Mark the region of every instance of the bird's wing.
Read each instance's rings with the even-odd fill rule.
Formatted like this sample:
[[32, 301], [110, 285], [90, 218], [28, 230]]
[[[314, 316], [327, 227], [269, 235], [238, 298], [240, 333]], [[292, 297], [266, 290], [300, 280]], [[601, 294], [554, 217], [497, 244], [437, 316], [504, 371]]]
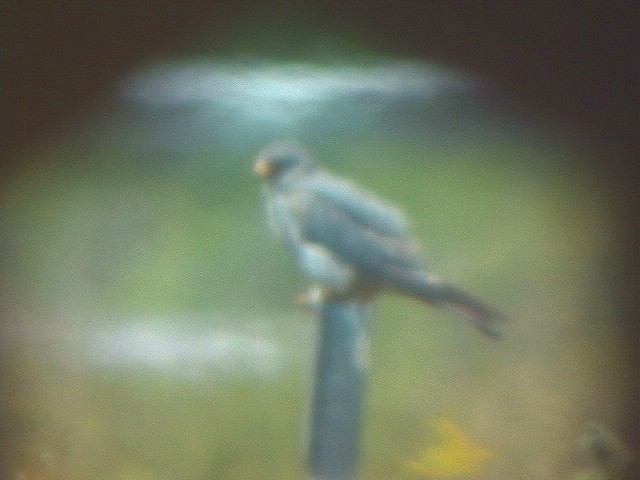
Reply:
[[362, 228], [366, 229], [384, 236], [395, 237], [404, 239], [409, 235], [408, 223], [401, 211], [382, 202], [372, 194], [362, 190], [350, 182], [326, 173], [319, 172], [308, 177], [305, 183], [304, 188], [315, 196], [319, 202], [322, 202], [336, 210]]
[[[295, 219], [298, 231], [302, 240], [323, 247], [343, 262], [355, 268], [375, 281], [388, 281], [405, 271], [421, 271], [424, 267], [421, 256], [415, 244], [405, 235], [398, 235], [397, 229], [391, 228], [397, 220], [393, 215], [396, 211], [383, 209], [376, 203], [371, 211], [364, 206], [355, 205], [357, 201], [366, 198], [361, 193], [353, 198], [340, 197], [337, 201], [333, 195], [321, 195], [315, 192], [304, 191], [290, 199], [296, 206]], [[390, 229], [392, 233], [385, 233]]]
[[303, 215], [309, 194], [299, 194], [288, 192], [276, 192], [266, 189], [267, 196], [268, 216], [272, 228], [281, 239], [293, 252], [302, 271], [315, 280], [332, 288], [337, 291], [347, 290], [354, 276], [353, 269], [334, 255], [332, 251], [321, 244], [312, 242], [305, 238], [305, 234], [301, 228], [305, 224], [300, 220]]

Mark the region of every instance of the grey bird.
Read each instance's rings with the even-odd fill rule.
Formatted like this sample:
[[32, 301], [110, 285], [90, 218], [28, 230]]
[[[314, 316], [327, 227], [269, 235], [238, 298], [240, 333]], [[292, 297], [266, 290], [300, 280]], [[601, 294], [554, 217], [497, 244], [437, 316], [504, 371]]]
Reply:
[[280, 142], [265, 148], [259, 154], [253, 170], [263, 179], [268, 220], [273, 230], [293, 253], [301, 270], [321, 287], [324, 299], [356, 298], [370, 299], [387, 289], [431, 304], [448, 307], [472, 321], [474, 326], [491, 337], [499, 337], [504, 317], [494, 309], [454, 286], [428, 273], [424, 257], [415, 241], [411, 238], [407, 222], [402, 212], [352, 183], [321, 168], [306, 149], [294, 143]]

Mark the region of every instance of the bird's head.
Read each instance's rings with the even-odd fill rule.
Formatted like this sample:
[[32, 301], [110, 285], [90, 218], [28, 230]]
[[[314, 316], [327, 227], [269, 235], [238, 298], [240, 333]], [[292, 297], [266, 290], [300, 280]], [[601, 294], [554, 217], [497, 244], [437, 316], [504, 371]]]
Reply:
[[314, 168], [314, 163], [309, 153], [302, 147], [296, 144], [281, 142], [267, 147], [259, 153], [258, 158], [254, 166], [254, 172], [264, 179], [270, 182], [278, 181], [285, 176], [301, 174], [309, 171]]

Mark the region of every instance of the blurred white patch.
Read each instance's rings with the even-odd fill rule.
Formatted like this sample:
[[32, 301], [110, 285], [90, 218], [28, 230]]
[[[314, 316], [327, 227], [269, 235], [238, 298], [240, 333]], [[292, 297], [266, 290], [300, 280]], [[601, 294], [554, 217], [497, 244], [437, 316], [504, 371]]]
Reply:
[[361, 326], [356, 342], [355, 357], [354, 362], [357, 368], [365, 371], [369, 369], [370, 365], [370, 343], [369, 336], [363, 326]]
[[283, 365], [282, 350], [274, 341], [255, 334], [246, 334], [230, 330], [180, 330], [173, 326], [166, 327], [148, 324], [114, 327], [93, 332], [89, 337], [87, 343], [87, 353], [94, 364], [106, 366], [143, 366], [160, 369], [187, 376], [222, 374], [231, 376], [246, 375], [265, 377], [270, 377], [278, 373]]
[[357, 118], [376, 117], [389, 110], [388, 101], [431, 99], [449, 93], [473, 90], [478, 87], [478, 80], [431, 65], [414, 62], [391, 62], [381, 61], [363, 66], [323, 66], [310, 64], [230, 63], [219, 63], [203, 60], [185, 60], [180, 62], [157, 64], [140, 70], [123, 82], [120, 94], [126, 103], [166, 109], [186, 109], [192, 112], [184, 116], [197, 117], [198, 122], [219, 126], [218, 122], [236, 131], [248, 128], [297, 128], [301, 122], [324, 120], [363, 123]]
[[193, 58], [160, 61], [140, 67], [123, 79], [109, 103], [109, 112], [87, 126], [83, 125], [85, 140], [98, 145], [125, 147], [136, 150], [184, 152], [230, 150], [246, 154], [278, 138], [293, 138], [312, 144], [326, 138], [344, 138], [353, 139], [354, 135], [409, 135], [427, 143], [442, 142], [449, 146], [452, 136], [459, 142], [462, 134], [475, 138], [518, 125], [505, 102], [497, 97], [492, 86], [480, 78], [442, 66], [413, 60], [373, 57], [354, 64], [335, 63], [322, 64], [230, 59], [220, 60]]
[[124, 83], [122, 93], [126, 99], [162, 105], [174, 105], [198, 102], [215, 102], [226, 101], [235, 105], [244, 104], [252, 114], [257, 110], [318, 102], [329, 102], [346, 95], [351, 96], [361, 94], [395, 97], [401, 95], [426, 97], [447, 91], [475, 87], [479, 83], [473, 78], [453, 73], [442, 68], [418, 63], [402, 62], [391, 63], [387, 62], [364, 66], [323, 66], [307, 64], [232, 64], [192, 60], [167, 64], [162, 64], [141, 70]]

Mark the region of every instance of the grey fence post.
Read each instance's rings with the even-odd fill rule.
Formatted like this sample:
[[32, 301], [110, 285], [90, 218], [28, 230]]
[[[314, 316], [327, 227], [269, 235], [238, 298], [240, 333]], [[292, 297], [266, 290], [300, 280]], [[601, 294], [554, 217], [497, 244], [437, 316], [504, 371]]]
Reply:
[[311, 417], [311, 425], [309, 451], [310, 478], [314, 480], [350, 480], [355, 478], [358, 461], [363, 412], [363, 395], [368, 367], [368, 343], [367, 326], [371, 304], [352, 300], [345, 300], [337, 302], [322, 302], [316, 309], [320, 332], [320, 338], [316, 365]]

